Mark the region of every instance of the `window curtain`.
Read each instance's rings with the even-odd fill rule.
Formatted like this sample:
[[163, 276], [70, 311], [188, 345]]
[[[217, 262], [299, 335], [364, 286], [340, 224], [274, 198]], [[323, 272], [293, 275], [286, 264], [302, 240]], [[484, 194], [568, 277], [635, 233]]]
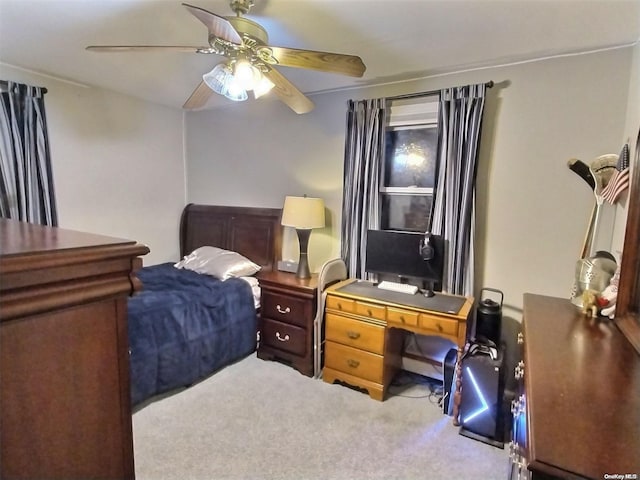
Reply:
[[53, 226], [57, 226], [57, 215], [44, 102], [45, 89], [6, 81], [6, 92], [2, 81], [0, 121], [0, 217]]
[[438, 171], [431, 229], [434, 234], [443, 235], [447, 246], [446, 261], [443, 282], [443, 291], [453, 294], [471, 296], [474, 290], [474, 253], [475, 191], [476, 166], [479, 147], [486, 88], [485, 83], [460, 87], [441, 89], [439, 110]]
[[379, 193], [381, 164], [383, 160], [384, 136], [386, 113], [386, 99], [368, 99], [359, 101], [348, 101], [344, 167], [341, 237], [341, 256], [347, 266], [348, 276], [363, 279], [367, 278], [365, 270], [366, 235], [367, 229], [379, 229], [380, 203]]

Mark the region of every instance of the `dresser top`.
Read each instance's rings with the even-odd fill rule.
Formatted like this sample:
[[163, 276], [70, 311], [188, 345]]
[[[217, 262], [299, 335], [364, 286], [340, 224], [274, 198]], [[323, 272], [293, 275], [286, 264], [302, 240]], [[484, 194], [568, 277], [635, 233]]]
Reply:
[[587, 478], [607, 478], [604, 474], [640, 473], [640, 365], [640, 357], [612, 321], [584, 316], [569, 300], [532, 294], [524, 294], [524, 348], [526, 397], [529, 411], [528, 428], [530, 466], [552, 473], [568, 472]]
[[0, 255], [4, 257], [21, 255], [38, 254], [55, 251], [100, 246], [136, 244], [134, 241], [47, 226], [7, 219], [0, 219]]
[[0, 321], [9, 321], [16, 318], [90, 302], [102, 298], [128, 295], [139, 287], [132, 272], [139, 263], [137, 258], [150, 252], [148, 247], [126, 240], [5, 219], [0, 219]]

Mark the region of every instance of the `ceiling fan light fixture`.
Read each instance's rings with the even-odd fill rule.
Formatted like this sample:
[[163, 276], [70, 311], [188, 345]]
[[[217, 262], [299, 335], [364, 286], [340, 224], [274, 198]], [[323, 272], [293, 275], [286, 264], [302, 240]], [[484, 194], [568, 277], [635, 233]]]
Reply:
[[202, 78], [209, 88], [220, 95], [224, 95], [227, 88], [227, 78], [231, 73], [229, 68], [226, 64], [222, 63], [217, 65], [209, 72], [204, 74]]
[[260, 81], [254, 88], [253, 91], [255, 99], [257, 99], [266, 94], [275, 86], [273, 82], [263, 75]]
[[[184, 104], [182, 108], [193, 109], [205, 107], [213, 91], [235, 101], [248, 100], [247, 90], [253, 90], [255, 98], [259, 98], [272, 88], [276, 96], [296, 113], [303, 114], [313, 110], [314, 104], [301, 91], [273, 66], [291, 67], [321, 71], [357, 77], [362, 77], [367, 67], [358, 56], [311, 50], [271, 46], [266, 29], [256, 22], [244, 16], [254, 4], [256, 0], [228, 0], [236, 16], [222, 16], [196, 6], [185, 3], [181, 4], [205, 26], [208, 34], [203, 40], [207, 40], [206, 46], [154, 45], [101, 45], [87, 46], [87, 50], [99, 52], [145, 51], [175, 51], [202, 54], [213, 54], [225, 57], [225, 62], [204, 75], [202, 80]], [[239, 88], [233, 82], [236, 63], [242, 61], [249, 64], [239, 67], [239, 77], [243, 85]], [[269, 82], [262, 79], [267, 74]]]
[[234, 75], [230, 74], [227, 77], [227, 87], [224, 96], [229, 99], [235, 101], [244, 101], [248, 99], [248, 95], [246, 91], [238, 80]]
[[246, 90], [253, 90], [258, 85], [262, 78], [262, 75], [259, 69], [247, 60], [239, 60], [234, 62], [233, 71], [234, 76], [238, 83]]
[[217, 65], [209, 72], [204, 74], [202, 78], [206, 85], [216, 93], [222, 95], [231, 100], [236, 101], [243, 101], [249, 99], [246, 91], [236, 80], [231, 69], [227, 64], [222, 63]]

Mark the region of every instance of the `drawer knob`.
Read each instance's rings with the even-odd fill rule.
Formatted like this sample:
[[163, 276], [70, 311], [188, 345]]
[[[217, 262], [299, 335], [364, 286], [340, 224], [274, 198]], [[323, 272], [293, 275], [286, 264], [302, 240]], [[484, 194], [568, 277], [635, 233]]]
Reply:
[[354, 340], [359, 338], [361, 333], [352, 331], [347, 331], [347, 335], [349, 338]]
[[512, 460], [516, 458], [518, 449], [517, 442], [513, 440], [509, 442], [509, 459]]
[[368, 309], [367, 312], [368, 316], [372, 316], [372, 312], [371, 309]]
[[285, 342], [289, 341], [290, 337], [288, 334], [285, 334], [283, 338], [280, 334], [280, 332], [276, 332], [276, 334], [275, 335], [278, 341]]
[[348, 366], [352, 368], [356, 368], [358, 367], [360, 362], [356, 360], [350, 359], [348, 359], [347, 362]]
[[514, 418], [519, 416], [522, 411], [522, 407], [519, 401], [514, 399], [511, 403], [511, 412]]
[[436, 323], [435, 325], [438, 331], [441, 332], [443, 331], [443, 328], [441, 324], [440, 323]]
[[343, 308], [341, 303], [338, 303], [337, 306], [338, 310], [342, 310]]
[[401, 323], [405, 323], [405, 319], [404, 316], [401, 315], [400, 318]]
[[517, 399], [512, 400], [511, 405], [511, 412], [513, 415], [514, 419], [526, 411], [526, 398], [524, 394], [523, 394]]
[[291, 312], [290, 307], [287, 307], [283, 309], [280, 304], [277, 304], [276, 308], [279, 313], [283, 314], [287, 314]]

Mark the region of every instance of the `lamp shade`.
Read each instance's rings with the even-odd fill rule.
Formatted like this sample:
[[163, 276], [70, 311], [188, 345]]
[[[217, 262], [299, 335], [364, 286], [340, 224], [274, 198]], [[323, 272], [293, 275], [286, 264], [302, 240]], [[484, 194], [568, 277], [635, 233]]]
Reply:
[[306, 229], [321, 228], [325, 226], [325, 222], [324, 201], [319, 198], [302, 197], [290, 196], [286, 196], [283, 209], [281, 224], [285, 226], [295, 227], [297, 229]]
[[209, 72], [203, 75], [203, 80], [207, 85], [211, 89], [216, 93], [223, 95], [233, 101], [243, 101], [248, 99], [248, 96], [245, 90], [235, 78], [231, 69], [227, 64], [222, 63], [217, 65]]

